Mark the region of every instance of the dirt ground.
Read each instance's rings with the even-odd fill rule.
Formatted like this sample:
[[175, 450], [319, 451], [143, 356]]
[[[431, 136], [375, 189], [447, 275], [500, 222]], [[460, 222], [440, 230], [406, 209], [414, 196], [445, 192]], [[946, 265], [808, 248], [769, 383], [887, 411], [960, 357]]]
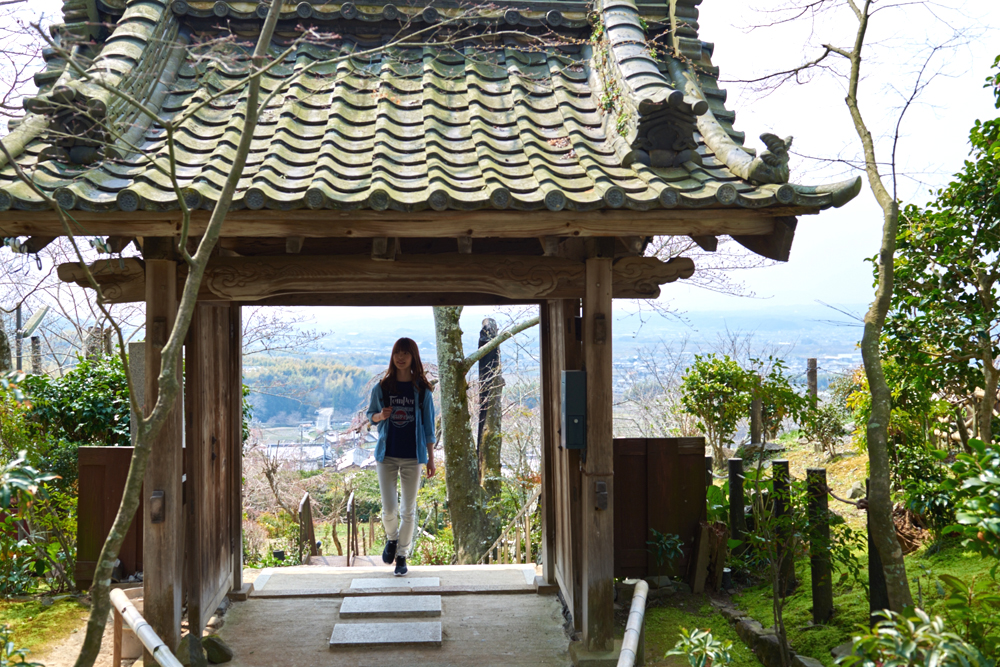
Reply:
[[[29, 661], [42, 663], [46, 667], [73, 667], [82, 646], [86, 629], [86, 616], [81, 612], [81, 620], [78, 626], [68, 636], [45, 651], [37, 654], [33, 653], [28, 656]], [[99, 656], [94, 667], [111, 667], [112, 663], [113, 639], [113, 624], [111, 614], [109, 614]], [[122, 661], [123, 667], [129, 667], [134, 661]]]

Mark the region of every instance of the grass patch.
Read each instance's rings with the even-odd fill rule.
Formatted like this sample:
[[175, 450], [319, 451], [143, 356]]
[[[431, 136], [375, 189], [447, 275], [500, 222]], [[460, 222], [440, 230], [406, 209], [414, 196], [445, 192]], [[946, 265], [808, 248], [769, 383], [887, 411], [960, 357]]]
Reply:
[[85, 620], [90, 610], [75, 599], [62, 599], [46, 607], [41, 600], [19, 601], [8, 601], [0, 600], [0, 625], [6, 624], [12, 628], [15, 647], [28, 649], [35, 653], [45, 650], [51, 644], [67, 636]]
[[646, 664], [668, 667], [687, 667], [687, 661], [680, 657], [665, 658], [664, 654], [675, 645], [680, 638], [681, 627], [689, 628], [710, 629], [715, 638], [733, 641], [732, 667], [759, 667], [760, 663], [738, 637], [733, 626], [710, 605], [707, 596], [679, 593], [667, 598], [655, 601], [656, 606], [647, 607], [645, 618], [645, 640]]
[[[834, 614], [829, 624], [822, 626], [812, 626], [812, 600], [809, 562], [807, 558], [801, 558], [796, 562], [797, 590], [785, 600], [784, 619], [790, 645], [797, 653], [817, 659], [829, 667], [835, 666], [830, 650], [859, 634], [859, 626], [867, 626], [869, 610], [868, 598], [859, 586], [847, 584], [834, 587]], [[937, 592], [936, 581], [940, 574], [951, 574], [969, 582], [975, 576], [978, 588], [984, 588], [991, 583], [988, 575], [992, 562], [973, 552], [964, 550], [959, 540], [947, 540], [937, 545], [928, 545], [906, 557], [907, 572], [914, 600], [918, 601], [918, 590], [922, 595], [924, 608], [931, 614], [942, 615], [943, 599]], [[769, 581], [742, 589], [734, 598], [734, 603], [767, 628], [773, 625], [771, 587]], [[867, 568], [862, 571], [862, 578], [867, 582]]]

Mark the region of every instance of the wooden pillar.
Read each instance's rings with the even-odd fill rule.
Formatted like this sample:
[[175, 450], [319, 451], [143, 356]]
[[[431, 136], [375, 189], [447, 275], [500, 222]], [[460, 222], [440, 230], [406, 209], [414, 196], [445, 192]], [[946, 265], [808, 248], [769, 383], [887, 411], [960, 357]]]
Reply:
[[[205, 357], [212, 352], [210, 341], [205, 335], [206, 323], [211, 321], [211, 306], [199, 303], [195, 308], [185, 344], [185, 447], [184, 466], [185, 470], [184, 511], [185, 533], [185, 583], [187, 595], [187, 611], [188, 633], [198, 637], [212, 610], [202, 610], [203, 590], [202, 564], [203, 560], [202, 549], [212, 549], [213, 544], [203, 544], [204, 487], [206, 480], [204, 461], [206, 422], [211, 411], [211, 399], [217, 395], [218, 388], [211, 386], [212, 375], [206, 367]], [[203, 349], [207, 342], [209, 349]]]
[[540, 314], [541, 398], [542, 436], [541, 467], [542, 501], [541, 510], [542, 532], [542, 542], [540, 546], [542, 557], [542, 576], [545, 584], [556, 584], [554, 568], [556, 555], [555, 545], [556, 537], [556, 498], [555, 467], [559, 436], [559, 376], [554, 358], [556, 349], [553, 338], [552, 311], [548, 301], [539, 305]]
[[585, 646], [589, 651], [608, 651], [612, 649], [614, 624], [613, 613], [613, 525], [612, 360], [612, 259], [608, 257], [592, 257], [586, 260], [585, 294], [583, 308], [583, 348], [584, 368], [587, 373], [587, 429], [586, 460], [582, 469], [583, 605], [583, 627]]
[[[179, 397], [156, 439], [150, 444], [151, 450], [144, 479], [143, 566], [144, 607], [143, 615], [167, 646], [176, 651], [180, 636], [183, 567], [182, 456], [183, 417]], [[157, 398], [162, 349], [173, 326], [177, 310], [176, 265], [173, 261], [146, 259], [146, 342], [145, 367], [145, 409], [148, 416]], [[144, 655], [144, 664], [150, 667], [156, 664], [147, 651]], [[181, 378], [181, 361], [179, 355], [175, 374]]]
[[232, 547], [233, 589], [239, 591], [243, 588], [242, 572], [243, 568], [242, 531], [242, 474], [243, 452], [242, 429], [243, 374], [242, 361], [242, 328], [241, 307], [240, 303], [231, 303], [229, 315], [229, 357], [228, 361], [230, 393], [229, 418], [230, 422], [229, 463], [230, 486], [231, 492], [229, 512], [230, 516], [229, 525], [230, 543]]

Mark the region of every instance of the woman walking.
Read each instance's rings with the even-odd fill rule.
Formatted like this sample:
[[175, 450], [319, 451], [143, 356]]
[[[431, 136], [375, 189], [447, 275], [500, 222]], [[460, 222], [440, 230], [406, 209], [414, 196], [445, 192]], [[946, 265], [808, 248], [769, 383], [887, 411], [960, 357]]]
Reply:
[[[377, 426], [378, 436], [375, 455], [382, 505], [382, 518], [387, 538], [382, 557], [387, 565], [395, 560], [395, 576], [407, 574], [406, 559], [409, 555], [416, 525], [416, 502], [420, 481], [420, 467], [425, 464], [428, 478], [435, 474], [434, 450], [434, 409], [431, 388], [426, 378], [416, 342], [409, 338], [400, 338], [393, 346], [389, 367], [382, 379], [373, 387], [367, 412], [368, 420]], [[402, 498], [400, 502], [397, 490], [397, 480]]]

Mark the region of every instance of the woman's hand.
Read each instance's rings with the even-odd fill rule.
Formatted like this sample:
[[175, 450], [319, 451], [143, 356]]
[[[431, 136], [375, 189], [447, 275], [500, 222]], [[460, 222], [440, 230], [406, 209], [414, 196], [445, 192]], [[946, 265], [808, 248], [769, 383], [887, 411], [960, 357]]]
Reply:
[[392, 411], [392, 407], [385, 407], [378, 415], [380, 418], [376, 420], [373, 419], [373, 424], [378, 422], [387, 420], [391, 415]]
[[431, 478], [435, 475], [436, 469], [434, 460], [433, 455], [429, 453], [428, 460], [426, 467], [426, 472], [427, 478]]

